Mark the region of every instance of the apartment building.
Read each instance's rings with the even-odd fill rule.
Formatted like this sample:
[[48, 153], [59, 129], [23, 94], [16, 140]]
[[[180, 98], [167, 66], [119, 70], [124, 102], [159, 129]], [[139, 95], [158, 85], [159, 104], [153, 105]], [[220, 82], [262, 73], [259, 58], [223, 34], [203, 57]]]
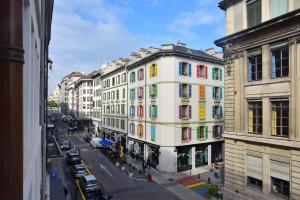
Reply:
[[179, 42], [175, 45], [171, 44], [162, 45], [160, 49], [141, 49], [138, 54], [133, 52], [131, 60], [126, 66], [128, 74], [128, 151], [145, 160], [151, 166], [163, 172], [176, 172], [189, 170], [223, 160], [222, 150], [223, 146], [222, 131], [223, 133], [223, 60], [200, 51], [187, 48], [185, 44]]
[[76, 103], [75, 110], [76, 117], [77, 116], [83, 118], [91, 118], [93, 115], [93, 80], [89, 77], [91, 76], [85, 76], [76, 81], [74, 88], [75, 92], [75, 102], [73, 103]]
[[122, 58], [107, 64], [106, 68], [101, 70], [101, 77], [103, 85], [102, 90], [102, 130], [103, 138], [107, 138], [117, 142], [119, 141], [124, 146], [126, 145], [127, 125], [127, 73], [124, 65], [128, 62], [128, 59]]
[[225, 158], [225, 199], [300, 199], [300, 107], [298, 101], [300, 93], [300, 12], [300, 0], [224, 0], [219, 3], [219, 7], [226, 12], [226, 36], [214, 42], [224, 49], [225, 59]]
[[22, 199], [26, 200], [39, 199], [45, 199], [46, 175], [45, 141], [47, 122], [46, 117], [47, 101], [48, 65], [49, 61], [48, 54], [48, 46], [50, 41], [53, 6], [53, 0], [40, 1], [28, 0], [24, 1], [20, 0], [0, 0], [0, 7], [0, 82], [3, 95], [1, 95], [0, 124], [0, 154], [3, 161], [0, 170], [0, 199]]
[[95, 128], [95, 132], [97, 135], [100, 134], [101, 122], [102, 103], [102, 99], [101, 95], [102, 91], [102, 82], [100, 70], [96, 72], [95, 72], [93, 76], [91, 77], [93, 80], [93, 113], [92, 117], [93, 121], [93, 124]]
[[58, 105], [60, 94], [59, 95], [60, 90], [58, 84], [50, 95], [48, 95], [48, 101], [53, 101], [57, 103]]

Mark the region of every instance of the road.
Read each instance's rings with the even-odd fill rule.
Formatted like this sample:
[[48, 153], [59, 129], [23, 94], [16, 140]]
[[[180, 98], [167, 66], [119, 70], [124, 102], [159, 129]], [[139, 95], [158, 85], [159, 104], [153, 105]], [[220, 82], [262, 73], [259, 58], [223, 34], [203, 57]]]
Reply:
[[68, 136], [68, 137], [75, 147], [80, 148], [81, 152], [81, 156], [84, 162], [90, 170], [92, 174], [94, 174], [99, 182], [103, 185], [107, 193], [112, 194], [114, 200], [172, 200], [178, 200], [178, 198], [174, 196], [169, 192], [157, 184], [153, 182], [137, 181], [131, 179], [126, 175], [122, 173], [119, 169], [98, 150], [92, 149], [88, 144], [84, 142], [82, 138], [77, 135], [72, 136]]

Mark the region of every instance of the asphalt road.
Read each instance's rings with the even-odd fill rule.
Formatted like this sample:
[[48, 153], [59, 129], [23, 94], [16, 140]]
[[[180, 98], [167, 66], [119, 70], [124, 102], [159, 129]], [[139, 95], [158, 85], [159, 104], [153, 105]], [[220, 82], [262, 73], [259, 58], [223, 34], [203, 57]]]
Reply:
[[163, 188], [159, 185], [153, 182], [137, 181], [131, 179], [126, 175], [122, 173], [119, 169], [98, 150], [92, 149], [82, 138], [77, 135], [69, 136], [70, 141], [72, 142], [74, 146], [80, 148], [81, 152], [81, 156], [86, 165], [90, 169], [91, 173], [95, 175], [98, 181], [102, 184], [105, 189], [107, 193], [112, 194], [114, 200], [178, 200], [178, 198], [174, 196], [168, 191]]

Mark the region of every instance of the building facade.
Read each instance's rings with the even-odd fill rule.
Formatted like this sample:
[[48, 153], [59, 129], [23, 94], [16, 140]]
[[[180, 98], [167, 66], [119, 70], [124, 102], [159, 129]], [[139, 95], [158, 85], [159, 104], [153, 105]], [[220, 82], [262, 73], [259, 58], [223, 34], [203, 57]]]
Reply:
[[222, 134], [223, 130], [223, 62], [221, 59], [208, 55], [201, 51], [194, 50], [187, 48], [182, 42], [176, 45], [170, 44], [162, 45], [161, 49], [154, 51], [143, 49], [135, 55], [136, 59], [133, 59], [127, 64], [128, 76], [128, 146], [129, 152], [134, 154], [144, 160], [151, 166], [163, 172], [176, 172], [188, 170], [211, 164], [213, 162], [219, 162], [223, 160], [222, 150], [223, 146]]
[[46, 168], [45, 147], [47, 106], [48, 64], [48, 46], [50, 41], [53, 4], [53, 0], [40, 1], [28, 0], [24, 1], [20, 0], [2, 0], [0, 4], [0, 81], [2, 88], [3, 95], [1, 99], [0, 122], [0, 136], [1, 148], [0, 153], [4, 163], [0, 168], [0, 199], [22, 199], [26, 200], [39, 199], [45, 199], [46, 178]]
[[74, 89], [75, 91], [75, 102], [74, 102], [76, 106], [75, 115], [81, 118], [91, 118], [93, 115], [93, 81], [90, 77], [86, 76], [87, 77], [80, 78], [80, 79], [76, 81]]
[[48, 97], [48, 101], [53, 101], [57, 103], [58, 105], [60, 94], [59, 95], [60, 90], [58, 84], [53, 91]]
[[225, 199], [300, 199], [300, 107], [297, 102], [300, 94], [299, 80], [300, 76], [300, 0], [254, 0], [250, 1], [242, 0], [238, 1], [224, 0], [219, 3], [219, 7], [226, 12], [226, 30], [227, 36], [216, 41], [217, 45], [223, 48], [225, 57], [225, 169]]
[[92, 118], [93, 120], [93, 124], [95, 128], [95, 132], [98, 136], [100, 133], [101, 124], [102, 106], [102, 82], [100, 70], [91, 77], [93, 80], [93, 114]]
[[103, 138], [107, 138], [116, 141], [120, 141], [124, 146], [126, 145], [127, 125], [127, 74], [124, 65], [129, 61], [126, 59], [120, 59], [109, 64], [108, 64], [106, 68], [102, 69], [101, 74], [102, 84], [103, 82], [102, 91], [102, 133]]

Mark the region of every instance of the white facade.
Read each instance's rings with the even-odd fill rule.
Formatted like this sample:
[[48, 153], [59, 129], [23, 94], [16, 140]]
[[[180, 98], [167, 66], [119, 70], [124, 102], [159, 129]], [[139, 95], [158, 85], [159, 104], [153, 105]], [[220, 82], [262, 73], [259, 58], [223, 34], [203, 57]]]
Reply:
[[92, 117], [93, 113], [93, 88], [92, 79], [88, 78], [82, 78], [78, 80], [75, 85], [76, 95], [76, 111], [78, 116], [81, 117]]
[[48, 97], [48, 101], [54, 101], [58, 104], [60, 96], [60, 90], [58, 85], [57, 85], [54, 90]]
[[[102, 94], [102, 127], [109, 131], [104, 133], [104, 137], [117, 141], [121, 141], [120, 137], [127, 135], [127, 74], [124, 65], [126, 61], [124, 60], [120, 60], [110, 65], [106, 68], [102, 70], [101, 75], [103, 85]], [[123, 139], [122, 143], [125, 143], [125, 139]]]
[[93, 118], [93, 124], [95, 127], [95, 133], [98, 134], [101, 127], [101, 121], [102, 103], [102, 95], [101, 97], [102, 89], [102, 81], [100, 77], [100, 73], [98, 72], [97, 74], [93, 76], [93, 113], [92, 120]]
[[[213, 161], [218, 161], [222, 160], [222, 140], [221, 135], [223, 124], [223, 118], [216, 118], [211, 114], [214, 106], [218, 106], [223, 107], [223, 101], [212, 99], [213, 87], [223, 88], [223, 79], [216, 80], [212, 80], [212, 72], [213, 68], [223, 72], [222, 60], [207, 55], [201, 58], [202, 53], [198, 58], [185, 58], [185, 55], [181, 56], [172, 55], [170, 56], [158, 56], [152, 59], [150, 54], [147, 58], [147, 62], [142, 59], [130, 62], [127, 66], [128, 72], [128, 131], [129, 151], [132, 151], [141, 156], [154, 167], [164, 172], [175, 172], [195, 168], [196, 166], [209, 164]], [[179, 75], [179, 63], [188, 63], [191, 67], [191, 76]], [[188, 166], [180, 166], [178, 162], [180, 154], [184, 154], [187, 149], [189, 154]], [[197, 65], [207, 67], [207, 77], [197, 77]], [[189, 109], [190, 106], [191, 112], [190, 116], [180, 117], [180, 109], [189, 112], [183, 108]], [[204, 118], [200, 119], [199, 107], [201, 103], [205, 107]], [[214, 137], [213, 130], [215, 125], [222, 126], [217, 128], [221, 132]], [[200, 86], [205, 88], [204, 97], [199, 98]], [[212, 146], [220, 150], [220, 154], [212, 155]], [[172, 54], [174, 46], [170, 45], [162, 48], [167, 48]], [[201, 137], [196, 138], [199, 135], [198, 130], [200, 126], [202, 127]], [[188, 95], [190, 89], [184, 90], [185, 86], [190, 87], [191, 96]], [[135, 80], [132, 82], [132, 73], [135, 73]], [[197, 160], [204, 159], [203, 163], [196, 162], [196, 156]], [[183, 97], [183, 92], [187, 92], [187, 97]], [[196, 153], [206, 154], [199, 157]], [[149, 74], [155, 71], [153, 77]], [[151, 98], [151, 91], [155, 90]], [[207, 136], [203, 137], [205, 133], [207, 129]], [[135, 95], [131, 99], [133, 91]], [[206, 59], [211, 61], [202, 61]], [[154, 114], [156, 109], [157, 115]]]

